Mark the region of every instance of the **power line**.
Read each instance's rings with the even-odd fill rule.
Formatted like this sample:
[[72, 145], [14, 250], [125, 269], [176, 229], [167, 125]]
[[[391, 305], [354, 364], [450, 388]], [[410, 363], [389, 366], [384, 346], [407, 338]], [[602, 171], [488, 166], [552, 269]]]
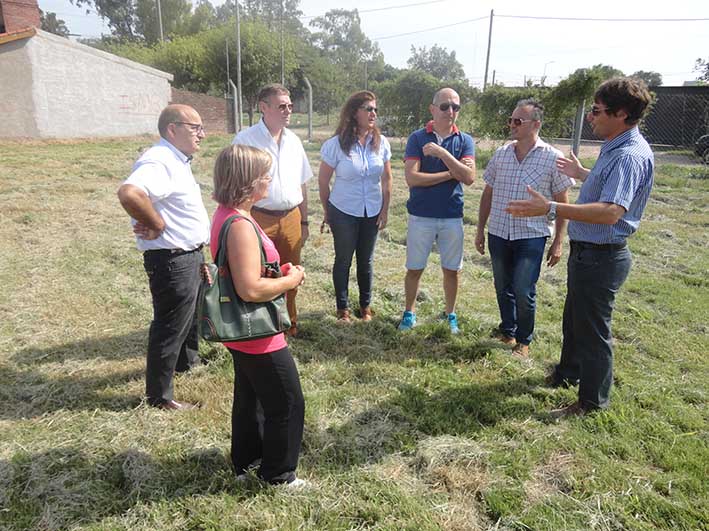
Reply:
[[377, 41], [411, 35], [442, 29], [469, 23], [476, 22], [482, 20], [488, 19], [488, 16], [484, 16], [476, 18], [469, 19], [454, 23], [419, 30], [410, 32], [373, 38], [372, 41]]
[[543, 20], [576, 21], [612, 22], [690, 22], [709, 21], [709, 18], [624, 18], [602, 18], [580, 17], [552, 17], [534, 16], [512, 15], [507, 15], [495, 14], [495, 17], [506, 18], [528, 19]]
[[[444, 2], [449, 0], [429, 0], [422, 2], [405, 4], [393, 6], [384, 7], [368, 9], [357, 10], [359, 14], [364, 13], [369, 13], [397, 9], [413, 7]], [[316, 18], [325, 14], [321, 14], [319, 15], [305, 15], [297, 18], [301, 20]]]

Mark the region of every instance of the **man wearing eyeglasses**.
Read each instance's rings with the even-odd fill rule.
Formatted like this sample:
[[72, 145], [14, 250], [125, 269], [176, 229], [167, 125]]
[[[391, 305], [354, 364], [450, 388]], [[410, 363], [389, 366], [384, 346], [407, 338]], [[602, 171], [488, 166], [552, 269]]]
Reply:
[[616, 294], [629, 274], [632, 258], [626, 241], [637, 230], [653, 184], [654, 158], [650, 147], [639, 131], [638, 124], [651, 102], [651, 96], [643, 82], [627, 78], [617, 78], [604, 82], [593, 95], [595, 103], [586, 115], [595, 135], [606, 140], [592, 170], [585, 169], [575, 156], [558, 159], [558, 167], [566, 174], [583, 182], [576, 204], [555, 204], [531, 188], [527, 189], [532, 199], [511, 201], [506, 210], [514, 216], [540, 216], [556, 210], [556, 215], [570, 220], [568, 228], [571, 247], [568, 263], [567, 292], [563, 320], [563, 343], [560, 361], [546, 382], [553, 387], [579, 384], [578, 402], [552, 412], [552, 416], [558, 418], [570, 415], [582, 415], [590, 411], [608, 408], [613, 377], [613, 357], [611, 321]]
[[[282, 263], [301, 264], [301, 248], [309, 236], [308, 206], [307, 201], [307, 182], [313, 175], [306, 153], [298, 136], [287, 128], [293, 109], [289, 90], [282, 85], [273, 83], [265, 86], [259, 91], [258, 104], [262, 117], [258, 123], [238, 133], [233, 140], [233, 144], [243, 144], [263, 149], [272, 155], [272, 165], [270, 170], [271, 180], [267, 197], [257, 202], [252, 208], [252, 215], [276, 246]], [[293, 289], [286, 294], [288, 312], [291, 322], [291, 327], [288, 333], [294, 337], [297, 333], [297, 314], [296, 299], [297, 289]]]
[[501, 322], [496, 334], [505, 344], [513, 346], [513, 355], [523, 358], [529, 357], [529, 345], [532, 340], [535, 321], [536, 297], [536, 283], [540, 273], [546, 242], [551, 235], [550, 224], [555, 223], [554, 237], [547, 253], [547, 266], [552, 267], [560, 261], [567, 222], [564, 218], [555, 218], [553, 211], [546, 216], [514, 218], [504, 210], [510, 200], [527, 198], [527, 185], [557, 203], [568, 203], [568, 190], [575, 182], [557, 169], [556, 160], [563, 154], [539, 138], [543, 115], [543, 105], [534, 99], [520, 100], [508, 121], [512, 142], [496, 151], [487, 166], [484, 175], [486, 184], [481, 197], [475, 243], [477, 251], [483, 255], [485, 251], [485, 228], [489, 217], [488, 243]]
[[153, 305], [153, 319], [149, 331], [146, 376], [146, 394], [149, 405], [168, 410], [193, 409], [193, 404], [175, 401], [173, 395], [173, 377], [175, 372], [185, 372], [199, 364], [197, 323], [195, 313], [200, 280], [199, 270], [203, 262], [202, 248], [209, 240], [209, 218], [203, 203], [200, 187], [193, 177], [190, 163], [205, 136], [201, 118], [193, 108], [185, 105], [169, 105], [162, 112], [157, 123], [161, 140], [144, 153], [135, 163], [131, 174], [118, 189], [118, 197], [122, 206], [131, 217], [138, 249], [143, 252], [144, 267], [148, 277]]
[[459, 95], [452, 88], [443, 88], [436, 93], [429, 108], [433, 119], [423, 128], [412, 133], [408, 139], [405, 154], [405, 176], [410, 192], [407, 208], [409, 214], [407, 234], [407, 250], [405, 286], [405, 309], [398, 330], [410, 330], [416, 323], [415, 304], [421, 278], [434, 242], [438, 245], [442, 267], [445, 304], [444, 316], [452, 334], [459, 334], [459, 328], [455, 308], [459, 279], [463, 256], [463, 184], [468, 186], [473, 183], [475, 176], [475, 160], [474, 143], [471, 136], [459, 131], [455, 123], [461, 107]]

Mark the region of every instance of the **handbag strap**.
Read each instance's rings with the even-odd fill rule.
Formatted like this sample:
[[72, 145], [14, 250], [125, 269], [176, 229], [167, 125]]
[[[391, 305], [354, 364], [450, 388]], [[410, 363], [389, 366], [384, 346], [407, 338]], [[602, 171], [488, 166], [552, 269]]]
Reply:
[[223, 267], [227, 262], [227, 236], [232, 223], [236, 219], [245, 219], [252, 225], [256, 233], [258, 239], [261, 252], [261, 262], [262, 268], [266, 263], [266, 254], [261, 235], [254, 222], [249, 218], [239, 214], [235, 214], [228, 217], [221, 227], [219, 238], [219, 247], [215, 262], [218, 267]]

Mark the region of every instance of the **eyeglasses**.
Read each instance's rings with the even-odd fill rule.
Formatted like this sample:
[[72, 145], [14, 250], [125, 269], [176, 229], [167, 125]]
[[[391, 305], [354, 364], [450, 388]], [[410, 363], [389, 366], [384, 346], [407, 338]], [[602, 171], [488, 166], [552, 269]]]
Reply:
[[453, 111], [453, 112], [457, 112], [461, 109], [461, 105], [454, 103], [446, 102], [444, 102], [440, 104], [439, 103], [438, 107], [440, 111], [445, 112], [449, 110], [450, 107]]
[[190, 130], [193, 134], [205, 133], [205, 128], [204, 130], [203, 124], [192, 123], [186, 122], [176, 121], [178, 122], [173, 122], [171, 123], [177, 124], [186, 125]]
[[373, 112], [377, 114], [378, 108], [370, 105], [368, 106], [362, 106], [359, 108], [366, 111], [369, 113]]
[[592, 107], [586, 110], [586, 114], [590, 113], [594, 116], [598, 116], [599, 115], [604, 111], [608, 112], [610, 109], [607, 107], [600, 107], [596, 105], [593, 105]]
[[509, 117], [507, 120], [507, 124], [510, 125], [514, 124], [514, 125], [518, 127], [527, 122], [531, 122], [536, 120], [530, 119], [524, 119]]
[[292, 103], [286, 104], [287, 103], [282, 103], [277, 106], [278, 110], [284, 113], [287, 109], [287, 111], [292, 112], [294, 107]]

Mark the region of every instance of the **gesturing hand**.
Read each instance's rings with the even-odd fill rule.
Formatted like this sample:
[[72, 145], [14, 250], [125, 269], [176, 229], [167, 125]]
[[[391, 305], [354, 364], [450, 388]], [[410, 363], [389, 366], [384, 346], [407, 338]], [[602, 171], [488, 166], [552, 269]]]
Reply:
[[578, 158], [574, 154], [572, 150], [570, 153], [570, 158], [559, 157], [556, 161], [556, 166], [559, 171], [568, 176], [575, 179], [581, 180], [584, 168]]
[[527, 190], [531, 198], [527, 200], [518, 200], [510, 201], [505, 209], [505, 211], [516, 217], [529, 217], [545, 215], [549, 210], [549, 201], [541, 194], [536, 191], [531, 187], [527, 185]]

